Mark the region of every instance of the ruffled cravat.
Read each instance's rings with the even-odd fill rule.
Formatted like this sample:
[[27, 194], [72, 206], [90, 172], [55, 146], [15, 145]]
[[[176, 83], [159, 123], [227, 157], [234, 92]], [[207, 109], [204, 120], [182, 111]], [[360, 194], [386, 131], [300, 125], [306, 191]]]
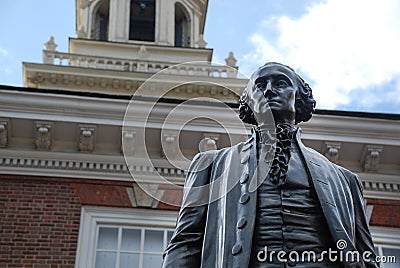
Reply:
[[296, 129], [291, 124], [285, 123], [281, 123], [276, 126], [276, 132], [274, 137], [267, 132], [258, 129], [260, 135], [261, 149], [263, 152], [261, 153], [263, 159], [264, 157], [267, 163], [268, 154], [271, 158], [272, 156], [271, 150], [275, 149], [274, 156], [268, 173], [271, 182], [276, 185], [283, 185], [286, 181], [286, 176], [288, 168], [289, 161], [291, 156], [290, 152], [292, 140]]
[[278, 185], [283, 185], [286, 181], [286, 176], [288, 168], [289, 161], [291, 156], [290, 152], [292, 140], [295, 132], [295, 128], [291, 125], [287, 123], [282, 123], [277, 125], [276, 130], [276, 146], [274, 158], [271, 167], [269, 171], [269, 176], [272, 183]]

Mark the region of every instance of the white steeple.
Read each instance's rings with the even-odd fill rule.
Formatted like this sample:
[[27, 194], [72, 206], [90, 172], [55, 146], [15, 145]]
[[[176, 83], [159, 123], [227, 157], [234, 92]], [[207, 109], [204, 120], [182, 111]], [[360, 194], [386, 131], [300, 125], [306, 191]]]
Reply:
[[183, 47], [197, 47], [199, 43], [204, 44], [203, 36], [204, 24], [208, 2], [207, 0], [199, 0], [195, 1], [185, 0], [76, 0], [76, 29], [79, 38], [116, 42], [133, 43], [140, 42], [150, 44]]

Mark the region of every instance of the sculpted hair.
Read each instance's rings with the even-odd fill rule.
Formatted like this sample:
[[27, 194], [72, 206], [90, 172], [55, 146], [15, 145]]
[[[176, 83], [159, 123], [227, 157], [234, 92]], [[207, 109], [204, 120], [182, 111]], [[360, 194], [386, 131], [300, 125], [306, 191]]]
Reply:
[[[260, 69], [265, 67], [269, 65], [280, 65], [285, 67], [291, 70], [295, 74], [298, 79], [300, 85], [297, 90], [295, 105], [296, 112], [295, 119], [295, 124], [308, 121], [312, 116], [315, 109], [316, 102], [313, 97], [311, 88], [293, 69], [288, 66], [278, 63], [274, 62], [270, 62], [258, 68]], [[248, 99], [248, 93], [246, 88], [243, 93], [240, 99], [239, 104], [239, 117], [243, 122], [255, 125], [258, 125], [253, 113], [250, 107], [245, 100]], [[254, 74], [253, 74], [251, 79], [253, 79]]]

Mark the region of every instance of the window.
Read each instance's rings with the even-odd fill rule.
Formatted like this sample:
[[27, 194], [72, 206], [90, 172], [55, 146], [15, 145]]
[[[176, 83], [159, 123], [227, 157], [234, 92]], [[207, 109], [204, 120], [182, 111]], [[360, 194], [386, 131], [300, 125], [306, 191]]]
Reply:
[[400, 247], [396, 248], [388, 246], [382, 245], [377, 245], [375, 248], [377, 254], [380, 258], [381, 262], [380, 263], [380, 267], [383, 268], [397, 268], [399, 267], [400, 259]]
[[180, 3], [176, 3], [175, 6], [175, 46], [180, 47], [189, 47], [190, 45], [190, 22], [189, 17], [185, 9]]
[[97, 268], [103, 268], [115, 267], [119, 268], [138, 267], [161, 267], [162, 261], [162, 253], [172, 236], [173, 230], [126, 227], [99, 226], [98, 229], [95, 266]]
[[155, 38], [155, 0], [131, 0], [130, 13], [130, 18], [129, 39], [132, 40], [146, 41], [150, 41], [154, 42]]
[[371, 226], [371, 231], [372, 235], [375, 245], [375, 250], [377, 255], [380, 259], [380, 268], [398, 268], [400, 261], [400, 233], [398, 228], [380, 227], [375, 226]]
[[104, 41], [108, 39], [108, 35], [109, 13], [109, 1], [107, 0], [102, 0], [98, 5], [97, 10], [95, 13], [92, 30], [92, 38], [98, 40], [102, 40]]
[[155, 210], [99, 207], [85, 206], [82, 209], [76, 260], [76, 267], [95, 268], [123, 268], [127, 267], [132, 268], [146, 268], [161, 267], [162, 259], [162, 254], [172, 235], [176, 223], [177, 212]]

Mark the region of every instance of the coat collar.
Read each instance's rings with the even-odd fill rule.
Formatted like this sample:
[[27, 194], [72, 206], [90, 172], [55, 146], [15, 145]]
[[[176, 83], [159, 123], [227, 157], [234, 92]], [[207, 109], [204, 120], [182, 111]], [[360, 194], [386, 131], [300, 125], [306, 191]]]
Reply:
[[[328, 177], [326, 173], [331, 169], [331, 166], [326, 158], [317, 152], [312, 149], [307, 147], [302, 143], [301, 138], [302, 131], [300, 127], [297, 127], [295, 135], [295, 142], [299, 148], [301, 155], [306, 166], [306, 170], [311, 178], [312, 178], [315, 184], [329, 185]], [[256, 174], [258, 154], [257, 145], [259, 141], [258, 132], [253, 128], [251, 137], [242, 144], [239, 149], [241, 162], [242, 165], [247, 165], [250, 177], [251, 178]]]

